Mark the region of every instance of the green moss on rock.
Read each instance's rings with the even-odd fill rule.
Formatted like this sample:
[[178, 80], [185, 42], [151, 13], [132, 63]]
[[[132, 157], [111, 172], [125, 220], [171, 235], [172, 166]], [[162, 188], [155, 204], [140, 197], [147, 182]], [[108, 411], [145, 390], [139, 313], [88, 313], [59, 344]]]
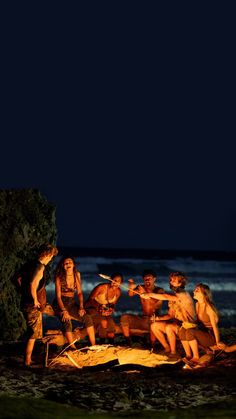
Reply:
[[40, 246], [46, 243], [50, 243], [55, 244], [57, 235], [55, 214], [56, 208], [54, 204], [48, 202], [46, 198], [42, 196], [39, 190], [35, 189], [14, 189], [10, 190], [0, 190], [0, 339], [7, 340], [15, 340], [25, 331], [25, 324], [23, 316], [19, 309], [20, 295], [12, 280], [15, 274], [25, 262], [36, 255]]

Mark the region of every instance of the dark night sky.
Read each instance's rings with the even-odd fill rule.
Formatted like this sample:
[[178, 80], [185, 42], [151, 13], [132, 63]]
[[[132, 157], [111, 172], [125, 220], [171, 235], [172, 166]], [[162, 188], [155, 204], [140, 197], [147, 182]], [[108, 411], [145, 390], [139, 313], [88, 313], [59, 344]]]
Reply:
[[105, 30], [104, 26], [88, 27], [76, 35], [77, 28], [68, 25], [70, 42], [63, 42], [66, 28], [58, 28], [57, 35], [39, 36], [32, 49], [30, 33], [23, 34], [25, 42], [23, 47], [17, 36], [8, 36], [11, 52], [5, 65], [4, 88], [4, 103], [0, 181], [0, 188], [38, 188], [46, 198], [57, 205], [58, 244], [67, 246], [236, 251], [235, 155], [233, 149], [235, 138], [235, 73], [230, 42], [232, 35], [231, 25], [218, 25], [219, 21], [209, 29], [209, 21], [202, 19], [200, 31], [196, 22], [189, 21], [184, 30], [182, 26], [168, 26], [161, 30], [159, 26], [145, 21], [145, 26], [133, 22], [132, 31], [128, 17], [123, 22], [122, 31], [117, 22], [110, 22], [109, 29]]

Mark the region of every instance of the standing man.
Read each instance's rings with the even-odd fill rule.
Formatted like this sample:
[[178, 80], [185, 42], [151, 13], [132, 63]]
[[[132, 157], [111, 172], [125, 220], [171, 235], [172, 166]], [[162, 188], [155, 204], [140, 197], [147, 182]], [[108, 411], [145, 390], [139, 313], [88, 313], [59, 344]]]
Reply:
[[[153, 315], [159, 314], [162, 306], [162, 301], [155, 299], [141, 299], [140, 300], [142, 308], [142, 315], [125, 314], [121, 316], [120, 324], [121, 324], [122, 331], [128, 345], [132, 347], [132, 341], [130, 335], [130, 328], [139, 329], [145, 331], [150, 331], [151, 319]], [[156, 274], [152, 269], [147, 269], [143, 271], [143, 284], [136, 286], [133, 279], [129, 279], [129, 288], [128, 295], [131, 297], [138, 294], [141, 296], [142, 293], [150, 293], [159, 294], [164, 293], [164, 289], [159, 287], [155, 286], [155, 282], [157, 278]], [[150, 333], [151, 345], [155, 342], [156, 338]]]
[[42, 339], [42, 313], [46, 303], [46, 291], [45, 287], [46, 283], [45, 271], [45, 267], [52, 259], [52, 258], [58, 254], [57, 248], [52, 245], [48, 244], [41, 247], [37, 258], [25, 265], [18, 280], [21, 287], [21, 309], [25, 317], [27, 326], [27, 338], [25, 350], [24, 365], [30, 366], [32, 359], [31, 359], [34, 346], [36, 339]]

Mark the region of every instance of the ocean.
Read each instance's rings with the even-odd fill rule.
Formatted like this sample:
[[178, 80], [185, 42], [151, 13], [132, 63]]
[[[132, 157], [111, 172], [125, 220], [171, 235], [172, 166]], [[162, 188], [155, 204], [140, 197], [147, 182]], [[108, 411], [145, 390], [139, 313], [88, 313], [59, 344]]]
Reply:
[[[149, 255], [148, 252], [143, 252], [144, 256], [142, 258], [142, 251], [120, 252], [102, 252], [100, 253], [91, 251], [91, 256], [87, 250], [87, 253], [74, 250], [73, 256], [77, 264], [77, 267], [81, 274], [83, 294], [85, 301], [93, 288], [98, 284], [105, 281], [97, 275], [100, 273], [110, 275], [115, 272], [121, 272], [124, 277], [123, 286], [128, 287], [128, 278], [133, 278], [137, 284], [142, 283], [142, 273], [145, 268], [153, 269], [157, 274], [157, 279], [156, 284], [170, 293], [168, 277], [171, 271], [181, 271], [185, 273], [189, 280], [186, 290], [192, 294], [193, 289], [197, 283], [202, 282], [208, 285], [212, 291], [213, 298], [220, 315], [219, 327], [236, 327], [236, 309], [235, 305], [236, 297], [236, 262], [230, 257], [227, 261], [227, 256], [213, 259], [212, 254], [203, 256], [193, 255], [177, 255], [171, 254], [162, 256], [153, 253]], [[132, 313], [136, 314], [141, 313], [141, 306], [139, 296], [129, 297], [125, 288], [122, 288], [122, 293], [116, 307], [116, 319], [118, 323], [120, 315], [124, 313]], [[58, 319], [46, 317], [44, 323], [46, 328], [60, 327], [60, 323]], [[47, 286], [47, 299], [50, 304], [54, 297], [54, 283], [50, 282]], [[167, 310], [167, 302], [164, 302], [162, 310], [163, 315]], [[54, 260], [54, 267], [59, 258], [59, 256]], [[68, 254], [66, 251], [61, 254]]]

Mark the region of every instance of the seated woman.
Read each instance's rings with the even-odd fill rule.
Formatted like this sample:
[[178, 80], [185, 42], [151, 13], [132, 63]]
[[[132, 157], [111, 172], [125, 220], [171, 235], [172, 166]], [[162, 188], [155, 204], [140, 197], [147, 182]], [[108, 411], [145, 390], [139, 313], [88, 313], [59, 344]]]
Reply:
[[[56, 295], [52, 305], [56, 314], [63, 324], [63, 331], [72, 349], [77, 349], [73, 343], [72, 324], [71, 320], [80, 321], [84, 326], [86, 328], [89, 339], [91, 345], [95, 345], [95, 333], [92, 319], [90, 315], [86, 314], [83, 305], [83, 295], [81, 287], [81, 279], [80, 272], [77, 271], [75, 262], [72, 257], [66, 256], [62, 257], [57, 266], [55, 272], [55, 293]], [[79, 306], [75, 299], [75, 293], [77, 293], [79, 304]]]
[[197, 300], [196, 306], [196, 310], [198, 322], [198, 327], [196, 328], [186, 330], [185, 336], [182, 336], [181, 341], [185, 351], [186, 355], [186, 360], [194, 365], [198, 363], [199, 357], [199, 347], [202, 347], [206, 352], [208, 348], [216, 350], [218, 349], [222, 350], [226, 349], [226, 345], [220, 342], [220, 336], [218, 326], [219, 316], [216, 308], [213, 302], [211, 292], [209, 286], [200, 282], [195, 288], [193, 295], [195, 300]]
[[112, 317], [113, 312], [114, 314], [115, 305], [120, 297], [121, 293], [120, 286], [123, 281], [123, 276], [119, 273], [114, 273], [111, 277], [111, 282], [98, 284], [92, 291], [88, 299], [85, 304], [85, 307], [87, 311], [92, 317], [95, 329], [98, 333], [100, 339], [100, 343], [105, 343], [105, 339], [108, 338], [108, 342], [113, 345], [116, 327], [115, 323]]

